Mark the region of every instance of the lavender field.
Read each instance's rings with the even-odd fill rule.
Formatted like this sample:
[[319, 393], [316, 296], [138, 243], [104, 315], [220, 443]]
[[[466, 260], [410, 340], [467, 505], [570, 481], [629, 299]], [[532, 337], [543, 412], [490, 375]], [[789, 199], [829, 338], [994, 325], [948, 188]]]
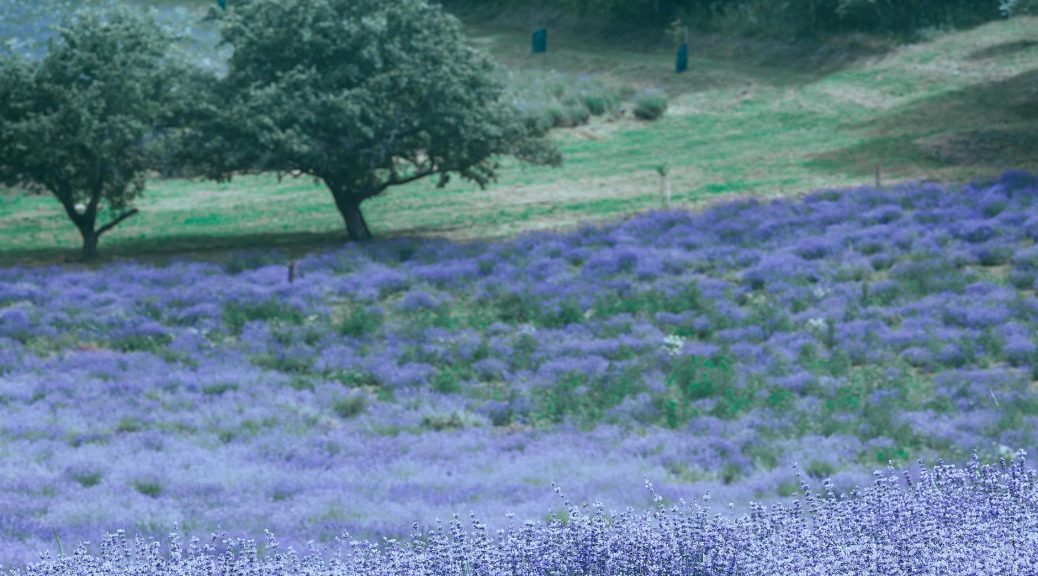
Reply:
[[[288, 282], [285, 257], [265, 251], [241, 252], [225, 262], [111, 263], [96, 268], [30, 267], [0, 269], [0, 566], [18, 566], [119, 529], [169, 542], [171, 530], [208, 541], [212, 532], [264, 540], [264, 529], [276, 533], [281, 549], [332, 546], [345, 530], [354, 538], [406, 538], [419, 528], [426, 550], [364, 548], [354, 564], [267, 555], [269, 573], [727, 573], [766, 574], [767, 559], [786, 570], [834, 570], [860, 558], [851, 545], [868, 533], [884, 573], [947, 574], [938, 561], [910, 565], [907, 551], [942, 546], [958, 568], [1010, 574], [1034, 559], [1038, 485], [1018, 449], [1033, 453], [1038, 435], [1038, 349], [1033, 338], [1038, 318], [1038, 178], [1008, 172], [996, 181], [962, 186], [926, 183], [816, 192], [800, 199], [730, 201], [701, 213], [652, 212], [606, 226], [527, 234], [511, 240], [460, 243], [426, 238], [385, 240], [314, 254], [297, 261], [298, 279]], [[168, 573], [243, 573], [257, 567], [247, 543], [242, 567], [216, 567], [222, 545], [204, 550], [196, 542], [190, 550], [141, 548], [142, 566], [167, 563]], [[821, 529], [803, 534], [789, 497], [805, 492], [802, 480], [822, 495], [806, 501]], [[117, 537], [104, 543], [110, 562], [102, 573], [134, 573]], [[1007, 459], [1001, 468], [928, 468], [939, 459], [963, 464], [975, 449], [981, 462]], [[468, 538], [469, 525], [428, 529], [472, 510], [482, 521]], [[874, 481], [874, 469], [911, 468], [912, 487], [897, 488], [898, 473]], [[723, 516], [679, 504], [706, 496]], [[38, 567], [29, 574], [73, 573], [71, 565]], [[575, 505], [560, 503], [553, 481]], [[754, 503], [787, 502], [769, 512]]]

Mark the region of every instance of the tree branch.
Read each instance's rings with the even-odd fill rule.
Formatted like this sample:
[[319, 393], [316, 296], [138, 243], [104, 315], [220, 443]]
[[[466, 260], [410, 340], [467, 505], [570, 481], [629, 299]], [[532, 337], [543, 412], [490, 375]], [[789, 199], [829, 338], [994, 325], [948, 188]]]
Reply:
[[374, 193], [369, 196], [374, 196], [380, 193], [386, 189], [392, 186], [402, 185], [419, 180], [437, 173], [436, 169], [430, 168], [402, 178], [395, 174], [386, 182], [376, 188]]
[[139, 213], [139, 209], [131, 209], [131, 210], [122, 214], [97, 230], [97, 236], [100, 236], [113, 228], [123, 221]]

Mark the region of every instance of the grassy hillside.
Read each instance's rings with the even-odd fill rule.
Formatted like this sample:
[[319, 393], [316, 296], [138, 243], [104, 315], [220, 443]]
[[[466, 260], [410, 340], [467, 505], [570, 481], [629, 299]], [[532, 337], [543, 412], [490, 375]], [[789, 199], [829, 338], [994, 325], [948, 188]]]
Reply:
[[[504, 236], [520, 230], [566, 227], [578, 222], [608, 219], [659, 206], [657, 165], [670, 165], [677, 204], [691, 207], [722, 197], [745, 194], [772, 196], [802, 193], [815, 188], [871, 182], [877, 163], [887, 181], [905, 179], [964, 180], [997, 173], [1008, 167], [1038, 170], [1038, 41], [1038, 18], [1017, 18], [903, 47], [824, 72], [808, 72], [804, 66], [748, 63], [753, 59], [720, 57], [716, 42], [693, 44], [690, 73], [680, 76], [671, 73], [672, 53], [660, 50], [635, 51], [553, 35], [549, 55], [530, 57], [525, 32], [472, 26], [472, 36], [525, 84], [534, 70], [563, 83], [587, 74], [630, 92], [646, 86], [662, 86], [671, 96], [671, 109], [659, 123], [643, 123], [626, 114], [556, 133], [567, 164], [556, 170], [507, 165], [498, 184], [485, 192], [461, 182], [438, 191], [430, 181], [395, 190], [365, 205], [375, 235], [433, 234], [455, 238]], [[277, 180], [272, 176], [249, 176], [226, 185], [178, 180], [153, 182], [140, 204], [141, 214], [104, 239], [101, 249], [109, 255], [143, 255], [254, 246], [258, 243], [301, 249], [341, 241], [341, 223], [327, 192], [307, 180]], [[60, 259], [78, 244], [78, 237], [52, 198], [0, 193], [0, 262]], [[769, 61], [767, 47], [758, 47], [761, 62]]]

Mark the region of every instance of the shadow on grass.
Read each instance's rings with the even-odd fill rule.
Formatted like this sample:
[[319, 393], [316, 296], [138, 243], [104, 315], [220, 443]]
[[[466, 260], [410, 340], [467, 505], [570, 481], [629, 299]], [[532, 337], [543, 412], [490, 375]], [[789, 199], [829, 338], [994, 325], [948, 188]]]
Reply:
[[978, 61], [996, 58], [1007, 57], [1032, 48], [1038, 46], [1038, 41], [1034, 40], [1019, 40], [996, 45], [978, 50], [967, 56], [967, 60]]
[[[0, 250], [0, 268], [15, 266], [78, 265], [94, 267], [122, 260], [132, 260], [160, 265], [179, 260], [222, 262], [258, 250], [263, 251], [269, 259], [281, 258], [286, 262], [320, 251], [340, 248], [350, 243], [345, 230], [336, 229], [319, 232], [289, 232], [236, 235], [182, 235], [141, 239], [128, 239], [106, 246], [103, 239], [101, 243], [101, 257], [98, 261], [85, 264], [79, 260], [79, 248], [57, 248], [18, 250]], [[373, 242], [388, 240], [445, 240], [462, 226], [421, 226], [377, 233]]]
[[[106, 245], [103, 238], [101, 244], [101, 259], [90, 266], [99, 265], [120, 260], [131, 259], [160, 264], [176, 259], [190, 259], [212, 261], [223, 261], [235, 253], [254, 249], [275, 250], [281, 253], [288, 259], [320, 249], [328, 249], [344, 245], [347, 241], [346, 233], [340, 229], [326, 232], [294, 232], [220, 236], [216, 235], [181, 236], [140, 239], [129, 239]], [[0, 251], [0, 267], [45, 265], [78, 263], [79, 249], [48, 249]]]
[[857, 176], [871, 173], [877, 165], [903, 177], [925, 177], [931, 172], [954, 173], [958, 168], [964, 174], [994, 174], [1010, 168], [1038, 171], [1038, 68], [1002, 81], [981, 84], [920, 101], [893, 110], [878, 119], [866, 123], [845, 125], [842, 129], [859, 134], [862, 140], [856, 145], [814, 156], [806, 165], [820, 170]]

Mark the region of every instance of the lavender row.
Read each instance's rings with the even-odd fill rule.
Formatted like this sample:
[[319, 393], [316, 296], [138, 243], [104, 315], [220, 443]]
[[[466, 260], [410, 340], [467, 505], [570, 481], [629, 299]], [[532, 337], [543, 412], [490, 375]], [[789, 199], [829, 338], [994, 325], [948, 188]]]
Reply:
[[406, 544], [389, 539], [374, 543], [354, 540], [343, 533], [330, 554], [312, 545], [308, 551], [282, 548], [271, 532], [262, 546], [251, 540], [222, 538], [215, 533], [208, 543], [193, 537], [186, 545], [175, 531], [164, 542], [137, 538], [132, 544], [121, 531], [104, 537], [97, 551], [84, 544], [69, 556], [47, 557], [13, 574], [17, 576], [70, 576], [74, 574], [215, 576], [232, 574], [429, 576], [470, 575], [672, 575], [676, 574], [770, 576], [775, 574], [856, 575], [1018, 575], [1038, 572], [1038, 474], [1024, 466], [1025, 452], [1019, 450], [1013, 463], [980, 467], [975, 456], [964, 469], [941, 464], [916, 476], [877, 472], [873, 486], [838, 496], [828, 481], [818, 496], [801, 480], [801, 497], [790, 506], [753, 506], [751, 513], [741, 517], [715, 512], [710, 506], [684, 502], [668, 507], [659, 501], [654, 512], [607, 512], [600, 503], [579, 507], [564, 497], [560, 516], [549, 522], [512, 523], [495, 533], [473, 515], [468, 529], [458, 518], [430, 529], [416, 529]]

